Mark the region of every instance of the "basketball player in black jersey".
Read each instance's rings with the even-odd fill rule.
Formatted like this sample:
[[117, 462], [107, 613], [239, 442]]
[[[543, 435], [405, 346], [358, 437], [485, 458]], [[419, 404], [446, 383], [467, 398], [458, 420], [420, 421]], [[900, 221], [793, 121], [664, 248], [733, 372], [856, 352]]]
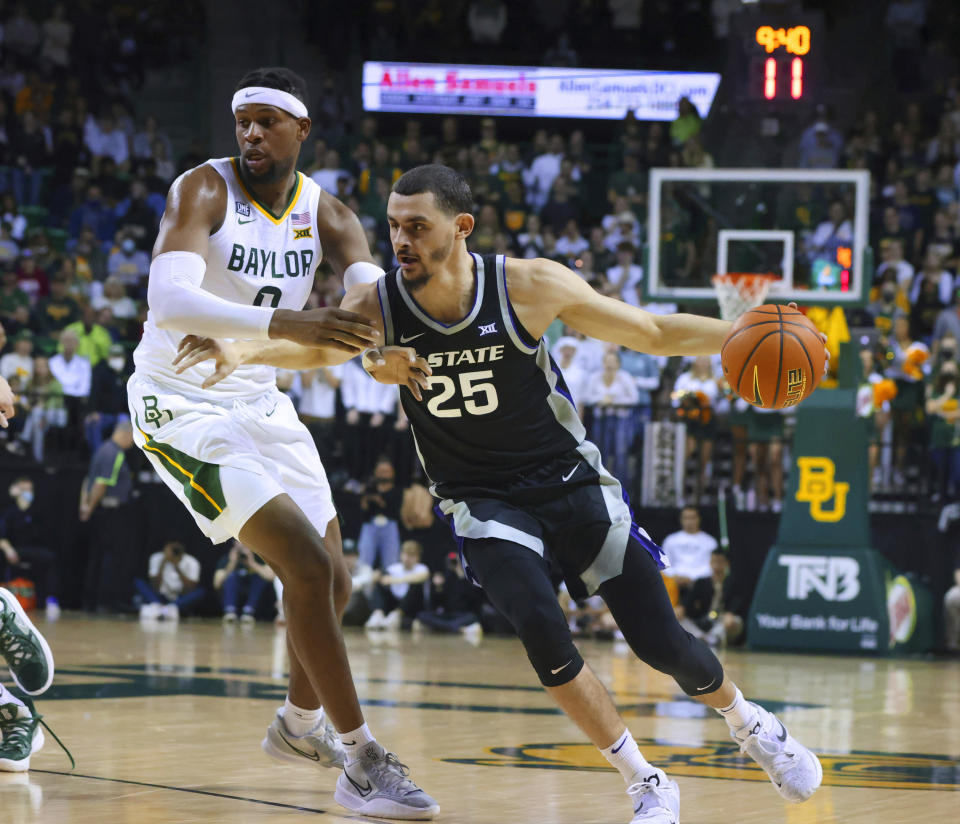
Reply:
[[[715, 709], [726, 719], [735, 740], [763, 767], [784, 799], [803, 802], [818, 788], [823, 775], [817, 757], [791, 737], [777, 717], [743, 698], [708, 647], [678, 624], [659, 573], [665, 562], [661, 550], [635, 522], [619, 482], [603, 468], [598, 449], [588, 441], [565, 384], [541, 336], [556, 318], [588, 336], [657, 355], [703, 355], [718, 352], [730, 323], [686, 314], [658, 316], [597, 293], [565, 266], [545, 259], [527, 260], [470, 254], [465, 243], [474, 226], [470, 187], [458, 173], [441, 165], [427, 165], [411, 169], [395, 182], [388, 203], [390, 235], [399, 266], [376, 283], [355, 287], [344, 297], [343, 308], [359, 313], [381, 328], [386, 346], [411, 346], [425, 362], [418, 379], [399, 391], [419, 455], [441, 509], [458, 537], [464, 568], [513, 625], [540, 680], [555, 701], [624, 776], [634, 807], [633, 823], [676, 824], [679, 818], [678, 784], [644, 759], [603, 685], [579, 655], [551, 584], [551, 571], [561, 572], [573, 597], [599, 594], [606, 602], [627, 642], [640, 659], [673, 677], [687, 694]], [[185, 350], [203, 350], [227, 374], [239, 356], [234, 348], [187, 340]], [[243, 359], [256, 361], [255, 343]], [[366, 360], [383, 360], [375, 349]]]

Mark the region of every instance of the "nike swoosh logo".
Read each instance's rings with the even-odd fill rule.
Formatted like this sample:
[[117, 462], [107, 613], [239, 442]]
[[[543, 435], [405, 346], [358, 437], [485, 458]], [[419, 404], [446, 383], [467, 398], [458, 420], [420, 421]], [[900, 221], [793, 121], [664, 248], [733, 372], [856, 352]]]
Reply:
[[781, 735], [777, 736], [777, 738], [781, 743], [785, 743], [787, 736], [787, 732], [784, 727], [782, 723], [782, 722], [777, 721], [781, 728]]
[[283, 741], [293, 750], [305, 758], [319, 762], [320, 758], [319, 754], [314, 751], [313, 753], [309, 753], [300, 749], [296, 746], [284, 736], [282, 731], [278, 730], [277, 731]]
[[247, 92], [249, 93], [245, 93], [244, 97], [247, 98], [254, 96], [258, 93], [256, 92]]
[[420, 333], [410, 336], [401, 336], [400, 340], [401, 344], [406, 343], [415, 339], [425, 334], [426, 333]]
[[624, 745], [628, 739], [630, 735], [625, 735], [621, 742], [617, 747], [612, 750], [612, 754], [616, 754]]
[[697, 691], [702, 691], [707, 689], [715, 683], [716, 679], [715, 677], [713, 680], [706, 685], [697, 689]]
[[569, 480], [573, 475], [579, 467], [580, 463], [578, 463], [571, 471], [562, 477], [562, 481], [565, 482]]
[[275, 405], [271, 411], [266, 413], [266, 417], [272, 416], [272, 415], [276, 410], [278, 406], [278, 405], [279, 404]]
[[571, 662], [572, 661], [569, 661], [557, 669], [551, 669], [551, 674], [555, 675], [557, 674], [568, 666]]
[[362, 786], [353, 779], [344, 768], [344, 774], [353, 786], [362, 797], [365, 797], [371, 793], [373, 789], [368, 780], [366, 786]]
[[257, 218], [252, 218], [248, 220], [239, 220], [237, 221], [238, 225], [244, 225], [255, 221], [256, 219]]

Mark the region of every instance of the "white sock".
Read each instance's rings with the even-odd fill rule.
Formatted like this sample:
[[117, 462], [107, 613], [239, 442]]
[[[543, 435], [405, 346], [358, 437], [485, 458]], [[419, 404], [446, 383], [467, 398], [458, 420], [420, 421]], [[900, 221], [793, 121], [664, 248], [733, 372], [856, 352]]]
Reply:
[[645, 777], [659, 771], [647, 762], [640, 752], [636, 741], [626, 728], [624, 731], [610, 747], [600, 750], [609, 763], [617, 769], [628, 784], [634, 783], [635, 776], [640, 773]]
[[366, 722], [360, 728], [344, 733], [340, 733], [341, 742], [344, 748], [347, 762], [352, 763], [358, 759], [362, 748], [375, 740]]
[[322, 707], [315, 709], [304, 709], [292, 704], [288, 695], [284, 702], [283, 715], [284, 725], [293, 736], [300, 737], [314, 731], [323, 720], [323, 711]]
[[742, 728], [755, 723], [757, 716], [756, 707], [745, 700], [739, 688], [735, 688], [736, 692], [734, 701], [728, 708], [716, 709], [726, 721], [731, 730], [735, 732]]
[[0, 682], [0, 704], [8, 704], [12, 703], [21, 706], [25, 706], [24, 702], [4, 687], [5, 686]]

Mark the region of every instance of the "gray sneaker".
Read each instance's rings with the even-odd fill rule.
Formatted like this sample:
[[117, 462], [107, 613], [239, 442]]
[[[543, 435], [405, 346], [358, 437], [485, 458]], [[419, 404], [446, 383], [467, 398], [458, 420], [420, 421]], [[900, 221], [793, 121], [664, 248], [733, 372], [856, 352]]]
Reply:
[[790, 736], [782, 723], [776, 716], [759, 706], [750, 702], [759, 715], [754, 723], [732, 733], [733, 738], [740, 744], [740, 750], [749, 754], [765, 771], [781, 796], [790, 802], [801, 802], [809, 799], [822, 783], [822, 767], [817, 756]]
[[276, 715], [260, 745], [266, 754], [278, 760], [299, 763], [313, 763], [321, 767], [330, 767], [343, 768], [345, 761], [345, 755], [339, 736], [327, 717], [313, 732], [298, 737], [291, 734], [283, 721], [283, 707], [277, 709]]
[[8, 590], [0, 588], [0, 656], [5, 659], [14, 682], [26, 693], [33, 696], [40, 695], [48, 689], [54, 677], [54, 661], [49, 645], [30, 620], [14, 595]]
[[347, 764], [338, 779], [334, 795], [335, 800], [346, 808], [370, 817], [409, 820], [426, 820], [434, 818], [439, 813], [439, 803], [420, 789], [408, 778], [409, 770], [393, 753], [388, 753], [375, 741], [365, 746], [357, 760]]

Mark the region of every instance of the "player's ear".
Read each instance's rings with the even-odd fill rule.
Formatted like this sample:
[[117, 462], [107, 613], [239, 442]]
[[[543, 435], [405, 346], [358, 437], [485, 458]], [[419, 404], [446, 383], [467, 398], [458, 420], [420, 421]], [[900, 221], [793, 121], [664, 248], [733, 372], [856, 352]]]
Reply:
[[312, 122], [309, 117], [297, 118], [298, 127], [297, 136], [298, 142], [304, 142], [309, 135], [312, 127]]
[[458, 239], [467, 237], [472, 233], [475, 223], [473, 215], [466, 213], [460, 213], [456, 219], [457, 233], [456, 235]]

